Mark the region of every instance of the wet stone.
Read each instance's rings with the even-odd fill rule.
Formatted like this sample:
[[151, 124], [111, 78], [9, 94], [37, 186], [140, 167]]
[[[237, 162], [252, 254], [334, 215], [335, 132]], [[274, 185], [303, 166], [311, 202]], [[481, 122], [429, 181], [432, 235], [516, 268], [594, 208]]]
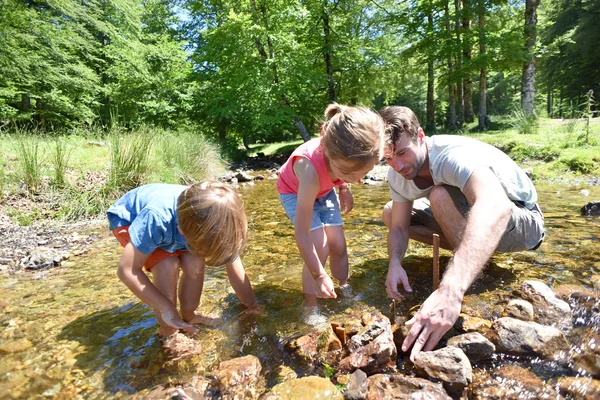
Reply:
[[461, 349], [454, 347], [448, 347], [433, 351], [423, 351], [416, 354], [414, 364], [418, 372], [425, 375], [430, 378], [437, 379], [442, 381], [447, 391], [451, 393], [459, 393], [472, 382], [473, 378], [471, 363], [465, 354]]
[[582, 215], [587, 216], [599, 216], [600, 214], [600, 201], [591, 201], [584, 205], [580, 210]]
[[441, 384], [432, 382], [426, 379], [407, 376], [402, 374], [377, 374], [368, 378], [367, 382], [368, 388], [368, 394], [366, 398], [369, 400], [390, 399], [414, 399], [443, 400], [452, 400], [443, 388]]
[[347, 389], [343, 392], [345, 400], [359, 400], [366, 399], [368, 393], [367, 376], [362, 370], [358, 369], [350, 375], [350, 380]]
[[471, 362], [476, 362], [491, 358], [491, 357], [495, 351], [495, 346], [491, 342], [478, 332], [471, 332], [451, 338], [447, 343], [447, 346], [456, 347], [462, 350]]
[[261, 364], [257, 357], [251, 355], [243, 357], [237, 358], [226, 361], [220, 363], [218, 370], [213, 373], [216, 385], [223, 399], [253, 399], [258, 398], [257, 387], [260, 380]]
[[578, 285], [563, 284], [565, 285], [560, 285], [554, 288], [554, 291], [557, 297], [572, 304], [574, 303], [579, 306], [584, 308], [589, 311], [593, 308], [600, 296], [594, 289], [588, 288]]
[[511, 318], [501, 318], [494, 322], [493, 329], [497, 336], [494, 337], [496, 347], [500, 351], [512, 354], [529, 355], [537, 355], [547, 358], [551, 358], [564, 350], [569, 348], [569, 344], [560, 330], [554, 327], [542, 325], [534, 322], [529, 322]]
[[534, 312], [533, 305], [526, 300], [516, 299], [511, 299], [505, 308], [504, 311], [505, 316], [525, 321], [534, 321]]
[[284, 382], [273, 387], [270, 393], [264, 396], [261, 396], [261, 400], [310, 400], [319, 399], [342, 400], [345, 398], [342, 394], [332, 382], [327, 379], [315, 376], [310, 376]]
[[289, 367], [284, 365], [280, 365], [272, 371], [271, 376], [272, 381], [276, 384], [282, 383], [297, 378], [297, 375], [295, 371]]
[[483, 373], [477, 374], [472, 384], [468, 389], [468, 398], [476, 400], [491, 399], [503, 400], [534, 399], [556, 399], [560, 397], [551, 385], [547, 385], [537, 376], [529, 370], [519, 366], [513, 365], [504, 365], [499, 368], [491, 370], [490, 373]]
[[569, 304], [562, 300], [556, 297], [552, 289], [542, 282], [534, 280], [528, 280], [523, 283], [520, 290], [520, 297], [531, 302], [534, 309], [534, 321], [544, 325], [555, 325], [562, 329], [568, 329], [572, 327], [572, 313]]
[[479, 332], [484, 333], [489, 330], [492, 326], [492, 322], [486, 319], [470, 316], [466, 314], [460, 314], [455, 324], [455, 328], [460, 332]]
[[0, 344], [0, 353], [16, 353], [24, 351], [29, 349], [33, 347], [32, 342], [25, 338], [20, 338], [22, 339], [11, 340], [1, 343]]
[[600, 396], [600, 380], [593, 379], [591, 378], [565, 377], [558, 379], [558, 389], [561, 394], [570, 396], [575, 399], [582, 400], [597, 400]]

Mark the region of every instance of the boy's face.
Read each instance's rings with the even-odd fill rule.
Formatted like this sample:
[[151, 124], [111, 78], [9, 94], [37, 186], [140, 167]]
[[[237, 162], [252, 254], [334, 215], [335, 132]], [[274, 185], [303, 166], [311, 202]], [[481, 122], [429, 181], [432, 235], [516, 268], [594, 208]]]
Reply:
[[376, 160], [367, 164], [363, 164], [348, 160], [342, 159], [329, 159], [329, 166], [331, 174], [335, 176], [338, 179], [346, 183], [353, 183], [357, 182], [365, 176], [368, 172], [372, 170], [376, 163]]
[[384, 158], [388, 165], [403, 176], [406, 180], [411, 180], [415, 178], [423, 166], [426, 160], [426, 147], [424, 139], [424, 133], [420, 127], [416, 144], [407, 132], [404, 132], [398, 140], [392, 145], [385, 149], [384, 154]]

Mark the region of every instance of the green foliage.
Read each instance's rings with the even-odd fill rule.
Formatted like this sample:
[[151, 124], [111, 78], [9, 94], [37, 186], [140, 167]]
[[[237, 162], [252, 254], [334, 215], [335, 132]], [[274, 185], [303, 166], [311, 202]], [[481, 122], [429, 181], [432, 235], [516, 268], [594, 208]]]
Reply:
[[107, 185], [111, 188], [120, 189], [125, 191], [130, 190], [144, 183], [144, 178], [149, 166], [149, 156], [150, 148], [155, 135], [146, 127], [142, 127], [132, 132], [125, 133], [116, 128], [110, 136], [111, 158], [109, 176]]
[[520, 143], [512, 147], [509, 154], [513, 159], [520, 162], [528, 160], [540, 160], [548, 162], [558, 159], [560, 153], [558, 149], [544, 145], [538, 145], [530, 143]]
[[52, 156], [53, 167], [54, 173], [54, 184], [58, 186], [64, 186], [66, 182], [65, 177], [65, 173], [68, 167], [71, 150], [67, 142], [66, 138], [57, 137], [55, 140], [54, 152]]
[[334, 376], [337, 371], [335, 368], [328, 364], [324, 362], [323, 365], [323, 372], [324, 376], [326, 379], [330, 379]]
[[41, 163], [39, 159], [39, 139], [37, 136], [29, 134], [18, 134], [14, 136], [15, 149], [16, 149], [18, 156], [18, 161], [19, 167], [24, 184], [30, 192], [34, 192], [38, 189], [41, 182]]
[[538, 124], [538, 117], [534, 114], [530, 114], [525, 112], [520, 107], [514, 111], [512, 116], [511, 127], [521, 134], [532, 135], [537, 133], [539, 125]]
[[560, 157], [559, 162], [563, 164], [570, 170], [576, 173], [583, 174], [588, 174], [593, 172], [597, 168], [593, 160], [588, 154], [574, 153], [576, 154], [567, 154]]

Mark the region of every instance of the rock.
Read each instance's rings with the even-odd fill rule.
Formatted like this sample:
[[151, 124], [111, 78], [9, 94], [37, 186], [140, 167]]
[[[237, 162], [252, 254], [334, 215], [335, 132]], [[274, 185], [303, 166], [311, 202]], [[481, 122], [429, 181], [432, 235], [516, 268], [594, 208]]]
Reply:
[[532, 399], [559, 399], [561, 398], [551, 385], [546, 385], [542, 380], [529, 370], [519, 366], [506, 364], [496, 369], [491, 369], [488, 373], [478, 374], [468, 389], [468, 398], [476, 400], [509, 400]]
[[258, 398], [257, 384], [260, 380], [261, 364], [257, 357], [248, 354], [248, 356], [237, 358], [220, 363], [218, 370], [212, 373], [215, 379], [215, 386], [220, 393], [223, 399], [254, 399]]
[[282, 383], [293, 379], [297, 379], [297, 375], [295, 371], [289, 367], [284, 365], [280, 365], [272, 371], [271, 376], [272, 381], [276, 384]]
[[343, 392], [344, 399], [349, 400], [362, 400], [367, 398], [368, 390], [367, 379], [367, 375], [362, 370], [358, 369], [352, 373], [347, 389]]
[[590, 353], [592, 354], [581, 354], [573, 356], [573, 363], [578, 371], [584, 371], [590, 375], [595, 378], [600, 379], [600, 354]]
[[244, 171], [242, 171], [235, 174], [235, 178], [237, 178], [237, 182], [241, 183], [244, 182], [250, 182], [254, 180], [254, 177], [248, 173]]
[[504, 315], [508, 317], [519, 319], [525, 321], [534, 321], [534, 312], [533, 305], [526, 300], [518, 299], [511, 299], [507, 305], [504, 310]]
[[465, 354], [461, 349], [454, 347], [446, 347], [441, 349], [433, 351], [424, 351], [420, 352], [415, 355], [414, 364], [418, 372], [425, 375], [430, 378], [441, 380], [445, 388], [449, 393], [458, 394], [473, 381], [473, 376], [471, 363]]
[[592, 275], [590, 278], [590, 280], [595, 289], [600, 291], [600, 275]]
[[462, 350], [471, 362], [476, 362], [491, 358], [491, 357], [495, 351], [495, 346], [491, 342], [478, 332], [471, 332], [451, 338], [447, 343], [447, 346], [456, 347]]
[[361, 331], [351, 337], [347, 344], [350, 354], [340, 361], [339, 369], [343, 372], [350, 373], [357, 369], [361, 369], [368, 374], [373, 373], [381, 369], [391, 361], [395, 360], [397, 353], [389, 319], [380, 314], [374, 320]]
[[264, 175], [260, 174], [259, 174], [253, 179], [258, 180], [263, 180], [265, 179]]
[[568, 329], [572, 328], [572, 313], [569, 304], [562, 300], [556, 297], [552, 289], [542, 282], [534, 280], [527, 280], [521, 285], [520, 294], [522, 298], [531, 302], [534, 309], [534, 321], [544, 325], [556, 326], [562, 329]]
[[599, 216], [600, 214], [600, 201], [593, 201], [589, 202], [581, 208], [581, 214], [585, 216]]
[[582, 400], [597, 400], [600, 396], [600, 380], [588, 378], [568, 377], [558, 378], [558, 384], [557, 382], [558, 389], [561, 394], [568, 395], [575, 399]]
[[317, 360], [319, 356], [325, 356], [326, 353], [334, 351], [341, 350], [342, 346], [341, 342], [337, 336], [333, 331], [330, 325], [326, 325], [324, 328], [315, 330], [290, 342], [288, 348], [307, 362], [313, 362]]
[[590, 312], [595, 305], [599, 297], [598, 293], [594, 290], [580, 285], [576, 285], [564, 284], [565, 285], [560, 285], [554, 288], [555, 295], [559, 298], [570, 303], [574, 302], [578, 306], [585, 308], [585, 309]]
[[484, 333], [488, 331], [492, 326], [492, 322], [486, 319], [470, 316], [466, 314], [461, 313], [455, 324], [456, 330], [462, 332], [479, 332]]
[[211, 393], [208, 389], [210, 382], [210, 380], [204, 377], [198, 376], [193, 376], [189, 383], [182, 385], [178, 385], [174, 387], [167, 387], [163, 385], [159, 385], [143, 396], [144, 397], [133, 395], [132, 400], [142, 399], [147, 400], [157, 400], [192, 399], [202, 399], [209, 400], [219, 398], [216, 394]]
[[569, 348], [569, 344], [567, 340], [560, 330], [554, 327], [547, 326], [532, 322], [527, 322], [512, 318], [500, 318], [494, 322], [493, 329], [497, 336], [492, 340], [499, 351], [511, 354], [524, 355], [537, 355], [548, 359]]
[[37, 247], [30, 250], [27, 256], [21, 260], [20, 266], [23, 268], [35, 270], [60, 266], [61, 261], [68, 258], [68, 254], [60, 252], [53, 248], [47, 247]]
[[0, 344], [0, 353], [18, 353], [29, 349], [33, 347], [32, 342], [25, 338], [20, 338], [20, 339], [5, 341]]
[[590, 195], [590, 191], [586, 189], [581, 189], [579, 192], [580, 195], [586, 197]]
[[528, 177], [532, 180], [534, 180], [534, 177], [533, 168], [529, 167], [523, 170]]
[[309, 376], [284, 382], [273, 387], [270, 393], [262, 397], [261, 400], [271, 399], [284, 400], [308, 400], [321, 399], [342, 400], [345, 398], [332, 382], [327, 379], [315, 376]]
[[392, 399], [411, 399], [415, 400], [419, 399], [436, 400], [452, 400], [445, 391], [440, 383], [434, 383], [425, 379], [407, 376], [397, 373], [395, 374], [377, 374], [369, 377], [367, 381], [368, 387], [368, 394], [366, 398], [369, 400]]

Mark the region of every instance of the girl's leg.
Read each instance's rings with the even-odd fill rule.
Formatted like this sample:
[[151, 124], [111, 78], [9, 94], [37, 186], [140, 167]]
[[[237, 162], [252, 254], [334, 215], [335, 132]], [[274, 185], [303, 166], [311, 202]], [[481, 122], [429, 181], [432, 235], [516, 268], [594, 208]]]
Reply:
[[326, 226], [325, 231], [326, 239], [329, 250], [330, 260], [330, 267], [333, 277], [338, 280], [340, 286], [345, 284], [349, 276], [349, 265], [346, 241], [342, 225], [338, 226]]
[[[165, 259], [155, 265], [151, 268], [152, 278], [154, 286], [176, 306], [177, 304], [177, 284], [179, 276], [179, 272], [180, 266], [178, 257], [174, 256]], [[158, 315], [158, 313], [156, 313], [159, 324], [159, 335], [164, 336], [169, 336], [176, 332], [176, 329], [166, 326]]]
[[[317, 300], [315, 288], [315, 280], [307, 266], [304, 263], [302, 273], [302, 283], [304, 298], [304, 306], [317, 306]], [[326, 262], [329, 252], [327, 244], [327, 238], [323, 228], [312, 230], [310, 233], [311, 240], [321, 263], [324, 266]]]

